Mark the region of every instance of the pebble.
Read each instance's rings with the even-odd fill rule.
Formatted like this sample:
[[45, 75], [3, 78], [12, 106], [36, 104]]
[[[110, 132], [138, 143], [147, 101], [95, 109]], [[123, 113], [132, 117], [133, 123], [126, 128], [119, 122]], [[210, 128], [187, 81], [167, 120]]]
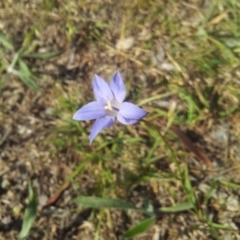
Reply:
[[1, 184], [1, 188], [6, 189], [10, 186], [10, 183], [8, 179], [3, 179]]
[[3, 217], [1, 221], [3, 223], [1, 224], [7, 225], [11, 223], [12, 221], [12, 220], [10, 216], [5, 216], [7, 217]]
[[228, 211], [232, 211], [234, 212], [238, 210], [239, 209], [238, 200], [235, 198], [231, 196], [229, 196], [226, 202], [226, 207]]
[[44, 206], [46, 203], [48, 199], [49, 198], [45, 195], [41, 195], [38, 197], [38, 201], [39, 205]]
[[129, 49], [133, 46], [134, 42], [134, 38], [132, 37], [128, 37], [130, 38], [121, 39], [117, 42], [116, 47], [118, 50], [127, 50]]

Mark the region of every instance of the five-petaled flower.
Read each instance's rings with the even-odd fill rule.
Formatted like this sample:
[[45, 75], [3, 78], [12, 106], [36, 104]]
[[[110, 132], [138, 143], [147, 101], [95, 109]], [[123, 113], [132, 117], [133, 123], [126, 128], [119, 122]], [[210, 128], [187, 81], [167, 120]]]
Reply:
[[119, 122], [126, 125], [133, 124], [137, 122], [148, 114], [146, 111], [131, 103], [127, 102], [123, 102], [125, 98], [126, 94], [126, 90], [121, 76], [119, 72], [116, 72], [108, 85], [102, 78], [97, 75], [95, 75], [93, 83], [93, 88], [94, 94], [96, 101], [91, 102], [87, 104], [81, 108], [74, 114], [73, 119], [81, 121], [97, 119], [93, 125], [90, 135], [90, 144], [93, 140], [101, 130], [110, 127], [114, 122], [117, 117]]

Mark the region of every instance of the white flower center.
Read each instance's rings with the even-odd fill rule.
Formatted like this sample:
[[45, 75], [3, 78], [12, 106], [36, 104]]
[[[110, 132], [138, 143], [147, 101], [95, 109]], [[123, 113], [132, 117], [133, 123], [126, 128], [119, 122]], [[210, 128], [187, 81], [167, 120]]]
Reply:
[[117, 115], [121, 107], [121, 103], [116, 100], [117, 99], [114, 99], [110, 100], [106, 103], [108, 104], [104, 106], [104, 108], [107, 112], [108, 115], [117, 117]]

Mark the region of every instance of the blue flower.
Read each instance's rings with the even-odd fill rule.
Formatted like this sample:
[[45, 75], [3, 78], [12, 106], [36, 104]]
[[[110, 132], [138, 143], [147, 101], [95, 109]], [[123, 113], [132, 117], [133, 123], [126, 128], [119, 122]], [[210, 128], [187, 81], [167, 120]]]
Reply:
[[73, 119], [80, 121], [90, 120], [97, 119], [93, 125], [90, 135], [90, 144], [93, 140], [101, 130], [110, 127], [114, 122], [116, 118], [121, 123], [127, 125], [136, 123], [149, 113], [133, 104], [128, 102], [124, 102], [126, 94], [126, 90], [121, 76], [119, 72], [116, 72], [108, 85], [102, 78], [97, 75], [95, 75], [93, 83], [93, 90], [96, 101], [91, 102], [87, 104], [81, 108], [74, 114]]

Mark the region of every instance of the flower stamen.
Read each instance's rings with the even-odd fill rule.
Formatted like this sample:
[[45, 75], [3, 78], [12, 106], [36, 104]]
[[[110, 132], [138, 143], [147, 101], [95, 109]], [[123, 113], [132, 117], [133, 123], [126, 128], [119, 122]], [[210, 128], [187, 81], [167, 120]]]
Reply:
[[114, 110], [111, 105], [111, 101], [110, 100], [108, 101], [106, 106], [104, 106], [104, 109], [107, 110], [114, 111]]

